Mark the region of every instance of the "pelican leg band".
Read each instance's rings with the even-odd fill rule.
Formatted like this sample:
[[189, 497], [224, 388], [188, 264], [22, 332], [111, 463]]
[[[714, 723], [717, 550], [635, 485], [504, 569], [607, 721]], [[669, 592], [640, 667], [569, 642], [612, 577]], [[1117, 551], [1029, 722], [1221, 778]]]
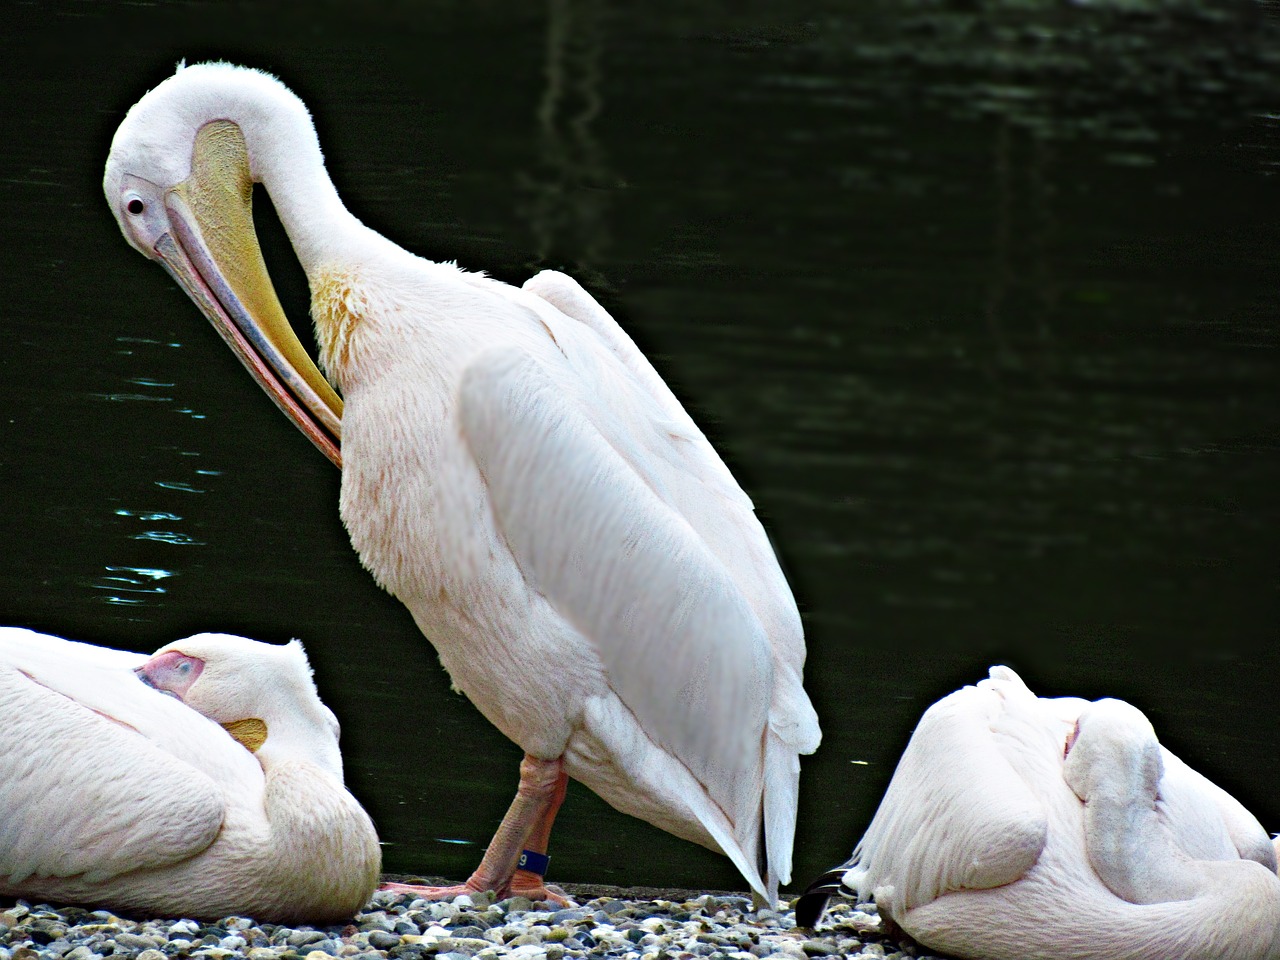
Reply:
[[527, 850], [523, 850], [518, 863], [518, 868], [541, 876], [545, 876], [549, 862], [550, 856]]

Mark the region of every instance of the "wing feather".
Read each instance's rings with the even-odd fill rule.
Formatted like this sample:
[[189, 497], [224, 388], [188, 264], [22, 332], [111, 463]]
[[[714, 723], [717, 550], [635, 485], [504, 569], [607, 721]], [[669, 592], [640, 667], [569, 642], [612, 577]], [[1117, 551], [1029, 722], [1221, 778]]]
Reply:
[[[582, 379], [604, 389], [619, 378], [617, 372], [599, 359], [608, 354], [631, 380], [610, 393], [608, 403], [590, 404], [584, 412], [620, 449], [621, 454], [697, 532], [734, 577], [763, 626], [774, 651], [776, 674], [770, 726], [783, 743], [800, 753], [813, 753], [821, 739], [818, 721], [801, 683], [805, 653], [800, 616], [774, 551], [749, 499], [699, 428], [628, 334], [584, 288], [566, 274], [546, 269], [526, 282], [522, 290], [555, 309], [536, 311]], [[625, 426], [609, 420], [622, 410]]]
[[[630, 337], [604, 308], [572, 277], [556, 271], [544, 270], [525, 282], [522, 289], [545, 300], [565, 316], [578, 322], [593, 332], [607, 348], [639, 382], [660, 407], [665, 417], [689, 434], [706, 443], [705, 438], [667, 384]], [[714, 463], [722, 472], [722, 477], [742, 498], [747, 499], [717, 456]]]
[[764, 818], [767, 849], [767, 886], [771, 892], [789, 879], [798, 785], [798, 753], [813, 753], [821, 739], [817, 717], [802, 684], [805, 653], [800, 616], [774, 551], [749, 498], [659, 374], [618, 323], [572, 277], [544, 270], [518, 290], [500, 284], [494, 289], [532, 313], [552, 337], [571, 375], [556, 385], [566, 401], [574, 397], [574, 387], [589, 386], [576, 396], [577, 411], [666, 509], [681, 518], [726, 571], [762, 627], [773, 661], [763, 777], [763, 808], [752, 815]]
[[1163, 817], [1183, 851], [1194, 859], [1226, 860], [1236, 857], [1258, 861], [1272, 872], [1276, 872], [1276, 853], [1270, 836], [1255, 817], [1237, 800], [1225, 790], [1188, 766], [1174, 754], [1162, 746], [1164, 772], [1160, 786], [1161, 805]]
[[[12, 888], [31, 875], [65, 877], [81, 875], [92, 882], [135, 869], [159, 867], [185, 859], [205, 849], [219, 833], [224, 815], [223, 793], [212, 779], [160, 749], [133, 728], [44, 685], [9, 659], [0, 658], [0, 771], [0, 888]], [[62, 672], [100, 672], [94, 684], [101, 693], [119, 668], [102, 669], [70, 661], [61, 663]], [[125, 670], [121, 682], [137, 680]]]
[[911, 909], [955, 890], [991, 888], [1018, 880], [1037, 861], [1048, 835], [1045, 810], [1004, 752], [1012, 746], [992, 733], [1009, 719], [1002, 714], [1008, 704], [994, 691], [970, 686], [943, 698], [926, 711], [910, 740], [874, 818], [854, 853], [845, 883], [864, 897], [874, 896], [887, 915], [900, 918]]
[[573, 627], [591, 640], [604, 663], [611, 686], [655, 741], [683, 762], [736, 824], [758, 816], [760, 765], [773, 679], [769, 638], [731, 575], [684, 518], [664, 501], [662, 476], [643, 475], [634, 468], [640, 457], [624, 430], [606, 438], [573, 395], [574, 377], [560, 379], [524, 352], [501, 348], [482, 354], [463, 375], [460, 400], [462, 428], [489, 490], [496, 522], [526, 577]]

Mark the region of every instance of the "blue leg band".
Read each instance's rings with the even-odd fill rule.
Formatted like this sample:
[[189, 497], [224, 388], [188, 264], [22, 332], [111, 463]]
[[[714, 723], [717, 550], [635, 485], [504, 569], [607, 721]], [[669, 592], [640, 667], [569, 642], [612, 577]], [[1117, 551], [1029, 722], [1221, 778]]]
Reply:
[[545, 877], [550, 859], [548, 855], [525, 850], [523, 850], [518, 863], [518, 868]]

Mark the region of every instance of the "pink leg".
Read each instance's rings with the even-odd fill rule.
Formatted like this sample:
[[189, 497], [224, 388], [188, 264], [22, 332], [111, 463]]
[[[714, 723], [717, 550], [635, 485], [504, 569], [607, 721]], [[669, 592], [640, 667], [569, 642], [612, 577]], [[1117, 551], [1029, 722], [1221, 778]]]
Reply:
[[515, 895], [525, 896], [533, 900], [549, 900], [567, 906], [569, 902], [562, 892], [545, 886], [542, 875], [517, 867], [523, 850], [545, 855], [554, 820], [567, 790], [567, 778], [561, 758], [542, 760], [526, 753], [520, 767], [520, 782], [516, 797], [490, 843], [479, 866], [464, 885], [439, 887], [392, 883], [384, 884], [381, 889], [413, 894], [427, 899], [447, 899], [459, 895], [491, 890], [500, 898]]

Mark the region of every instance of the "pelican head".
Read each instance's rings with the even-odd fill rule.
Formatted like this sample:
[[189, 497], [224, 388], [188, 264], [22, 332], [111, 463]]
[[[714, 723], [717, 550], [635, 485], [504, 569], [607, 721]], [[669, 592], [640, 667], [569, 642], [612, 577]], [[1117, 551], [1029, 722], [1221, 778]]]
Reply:
[[205, 633], [167, 644], [134, 671], [151, 686], [174, 696], [199, 713], [222, 725], [232, 736], [266, 762], [274, 758], [303, 758], [342, 780], [338, 720], [319, 698], [305, 651], [298, 640], [280, 646], [231, 635]]
[[134, 248], [163, 266], [205, 314], [262, 387], [313, 443], [338, 466], [342, 402], [307, 354], [287, 320], [269, 276], [252, 224], [253, 183], [264, 183], [270, 193], [271, 171], [292, 171], [291, 184], [309, 184], [310, 193], [296, 196], [296, 216], [318, 216], [342, 206], [327, 176], [315, 130], [305, 105], [278, 80], [260, 71], [218, 63], [185, 66], [146, 95], [128, 113], [114, 136], [105, 171], [104, 192], [124, 235]]
[[1124, 701], [1107, 698], [1086, 705], [1079, 715], [1074, 730], [1068, 739], [1064, 763], [1064, 776], [1068, 784], [1080, 799], [1086, 801], [1106, 800], [1131, 802], [1138, 797], [1149, 797], [1153, 802], [1163, 770], [1159, 744], [1152, 725], [1142, 712]]

